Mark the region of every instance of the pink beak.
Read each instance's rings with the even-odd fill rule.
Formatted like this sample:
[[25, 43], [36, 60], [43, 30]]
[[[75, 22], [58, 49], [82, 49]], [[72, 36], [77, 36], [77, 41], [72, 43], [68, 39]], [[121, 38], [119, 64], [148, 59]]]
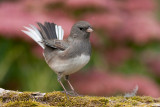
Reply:
[[86, 31], [87, 32], [93, 32], [93, 30], [90, 26]]

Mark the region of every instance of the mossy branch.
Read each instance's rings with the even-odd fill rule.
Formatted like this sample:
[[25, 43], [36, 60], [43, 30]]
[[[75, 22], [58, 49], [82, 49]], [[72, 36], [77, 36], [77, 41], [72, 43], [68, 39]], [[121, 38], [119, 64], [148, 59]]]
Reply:
[[57, 91], [56, 91], [49, 93], [30, 92], [22, 92], [6, 90], [0, 88], [0, 106], [14, 107], [17, 106], [17, 107], [22, 106], [38, 106], [42, 107], [57, 106], [74, 106], [78, 107], [87, 106], [105, 107], [116, 106], [116, 107], [123, 106], [128, 106], [126, 107], [135, 106], [160, 106], [160, 98], [154, 98], [146, 96], [135, 96], [127, 98], [122, 96], [112, 97], [103, 97], [87, 96], [69, 97], [69, 100], [64, 93]]

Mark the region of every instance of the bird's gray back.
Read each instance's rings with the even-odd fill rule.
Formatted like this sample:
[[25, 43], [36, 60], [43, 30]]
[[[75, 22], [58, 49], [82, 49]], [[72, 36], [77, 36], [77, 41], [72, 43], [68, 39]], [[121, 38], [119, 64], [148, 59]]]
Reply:
[[83, 41], [79, 40], [75, 40], [71, 42], [69, 46], [66, 50], [62, 50], [56, 49], [50, 47], [46, 47], [44, 50], [44, 55], [47, 60], [53, 59], [57, 57], [63, 59], [74, 58], [72, 57], [81, 56], [79, 55], [84, 54], [90, 56], [91, 54], [91, 45], [89, 41], [90, 40], [85, 40]]

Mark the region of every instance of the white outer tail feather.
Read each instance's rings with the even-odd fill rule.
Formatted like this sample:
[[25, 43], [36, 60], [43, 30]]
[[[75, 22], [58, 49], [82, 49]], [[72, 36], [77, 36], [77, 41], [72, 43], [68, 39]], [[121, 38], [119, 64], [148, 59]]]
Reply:
[[[39, 31], [35, 26], [30, 24], [30, 27], [26, 27], [24, 26], [25, 29], [27, 29], [27, 31], [23, 30], [20, 30], [29, 36], [30, 37], [36, 42], [37, 42], [44, 50], [45, 46], [43, 43], [43, 39]], [[55, 25], [55, 29], [57, 38], [59, 40], [63, 40], [64, 32], [64, 31], [61, 26], [59, 26]]]
[[55, 25], [56, 33], [58, 40], [63, 40], [64, 31], [61, 26], [59, 26]]
[[40, 33], [36, 27], [32, 25], [31, 26], [30, 24], [31, 28], [23, 26], [25, 27], [23, 28], [25, 28], [29, 31], [22, 30], [22, 32], [23, 32], [29, 36], [30, 37], [36, 42], [44, 49], [44, 44], [41, 42], [43, 42], [42, 37]]

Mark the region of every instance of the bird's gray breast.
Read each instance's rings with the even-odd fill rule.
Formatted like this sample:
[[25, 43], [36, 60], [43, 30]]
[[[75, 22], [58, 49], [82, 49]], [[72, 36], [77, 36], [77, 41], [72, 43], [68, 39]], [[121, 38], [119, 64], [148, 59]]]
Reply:
[[89, 62], [90, 58], [90, 57], [89, 55], [81, 54], [80, 56], [72, 57], [74, 58], [64, 59], [60, 59], [53, 62], [52, 63], [50, 67], [56, 72], [59, 73], [61, 72], [62, 74], [67, 75], [71, 74], [79, 70], [83, 67]]
[[70, 44], [70, 48], [69, 46], [66, 50], [62, 51], [63, 50], [56, 50], [48, 51], [44, 52], [44, 56], [46, 60], [46, 61], [51, 68], [57, 73], [61, 73], [60, 72], [64, 75], [68, 75], [73, 73], [79, 70], [83, 67], [88, 63], [90, 59], [91, 49], [90, 43], [88, 42], [85, 43], [84, 41], [83, 43], [78, 41], [76, 43]]

